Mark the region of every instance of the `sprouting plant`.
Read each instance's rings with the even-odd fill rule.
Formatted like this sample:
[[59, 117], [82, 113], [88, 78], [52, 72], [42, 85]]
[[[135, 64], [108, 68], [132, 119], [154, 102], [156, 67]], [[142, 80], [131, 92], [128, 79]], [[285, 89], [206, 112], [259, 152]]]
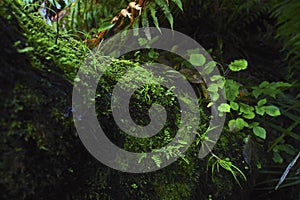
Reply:
[[[222, 159], [212, 152], [212, 151], [207, 145], [206, 147], [209, 151], [211, 155], [211, 156], [208, 161], [206, 170], [208, 173], [208, 169], [210, 165], [211, 167], [212, 179], [214, 182], [215, 172], [220, 172], [220, 167], [221, 167], [232, 174], [233, 177], [240, 187], [241, 187], [238, 177], [240, 177], [244, 180], [246, 181], [247, 179], [243, 172], [235, 165], [230, 161], [230, 158], [228, 158]], [[208, 140], [210, 139], [206, 138], [205, 134], [200, 137], [202, 141], [204, 140]], [[205, 143], [202, 143], [202, 145], [205, 145]]]
[[239, 182], [238, 177], [240, 177], [244, 180], [246, 181], [247, 180], [246, 177], [242, 171], [236, 166], [231, 162], [229, 158], [222, 159], [213, 153], [211, 151], [211, 156], [208, 161], [207, 168], [207, 172], [208, 170], [208, 168], [211, 164], [211, 168], [212, 178], [214, 180], [215, 171], [220, 172], [220, 167], [231, 173], [235, 180], [241, 188], [240, 180]]

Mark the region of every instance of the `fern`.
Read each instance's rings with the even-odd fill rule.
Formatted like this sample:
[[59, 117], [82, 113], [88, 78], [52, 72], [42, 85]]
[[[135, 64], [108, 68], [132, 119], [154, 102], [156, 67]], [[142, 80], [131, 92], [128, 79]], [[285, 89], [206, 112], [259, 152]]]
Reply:
[[160, 167], [162, 162], [161, 161], [160, 157], [156, 155], [154, 155], [151, 157], [152, 159], [155, 163], [157, 167]]
[[273, 12], [273, 16], [276, 16], [278, 21], [277, 23], [278, 27], [277, 32], [277, 38], [281, 39], [285, 42], [284, 49], [289, 51], [288, 52], [287, 57], [289, 59], [289, 63], [291, 67], [291, 73], [290, 78], [294, 76], [292, 72], [300, 71], [298, 67], [300, 63], [300, 31], [299, 33], [300, 27], [300, 22], [299, 24], [300, 18], [299, 12], [300, 8], [300, 1], [294, 0], [290, 1], [285, 1], [278, 4], [277, 5], [275, 11]]
[[173, 30], [173, 24], [174, 22], [173, 17], [170, 10], [168, 5], [166, 1], [164, 0], [154, 0], [157, 6], [161, 8], [165, 16], [170, 24], [170, 25]]
[[156, 13], [156, 9], [154, 7], [150, 6], [149, 8], [151, 16], [153, 20], [153, 22], [156, 28], [161, 32], [159, 25], [158, 18], [157, 20]]

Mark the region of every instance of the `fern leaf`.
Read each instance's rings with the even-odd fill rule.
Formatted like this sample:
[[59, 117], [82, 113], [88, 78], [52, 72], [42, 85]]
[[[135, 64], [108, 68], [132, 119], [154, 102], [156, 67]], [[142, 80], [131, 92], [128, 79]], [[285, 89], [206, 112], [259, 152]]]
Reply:
[[151, 16], [153, 20], [153, 22], [155, 26], [159, 31], [161, 34], [161, 30], [160, 29], [158, 20], [156, 16], [156, 11], [154, 7], [151, 6], [149, 7]]
[[172, 0], [172, 2], [174, 2], [178, 7], [182, 12], [183, 10], [182, 4], [181, 0]]
[[152, 159], [155, 163], [157, 167], [160, 167], [162, 162], [161, 161], [159, 156], [155, 155], [154, 155], [151, 157]]
[[173, 24], [174, 22], [173, 17], [168, 6], [168, 4], [164, 1], [166, 0], [155, 0], [155, 2], [162, 10], [165, 16], [169, 22], [172, 30], [173, 30]]

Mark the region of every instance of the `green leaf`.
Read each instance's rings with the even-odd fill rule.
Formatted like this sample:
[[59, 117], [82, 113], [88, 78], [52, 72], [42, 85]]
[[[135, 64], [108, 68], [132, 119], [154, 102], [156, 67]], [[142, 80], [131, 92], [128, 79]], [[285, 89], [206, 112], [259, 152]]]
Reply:
[[245, 113], [249, 113], [253, 111], [254, 109], [255, 108], [244, 103], [240, 103], [239, 106], [240, 104], [240, 112]]
[[153, 7], [151, 6], [149, 7], [151, 16], [153, 20], [153, 22], [155, 26], [159, 31], [161, 34], [161, 31], [159, 25], [158, 18], [156, 16], [156, 9]]
[[151, 157], [152, 159], [155, 163], [157, 167], [160, 167], [161, 165], [161, 161], [159, 156], [155, 155], [154, 155]]
[[192, 65], [197, 66], [201, 66], [205, 64], [206, 60], [206, 58], [201, 54], [191, 54], [190, 57], [189, 61]]
[[111, 29], [113, 27], [114, 27], [115, 24], [109, 22], [106, 22], [102, 23], [98, 30], [98, 32], [100, 32]]
[[255, 109], [256, 113], [262, 116], [265, 114], [265, 109], [264, 109], [261, 107], [255, 106]]
[[236, 121], [236, 127], [240, 130], [241, 130], [246, 126], [248, 126], [247, 122], [243, 121], [245, 120], [241, 118], [237, 118]]
[[237, 130], [236, 124], [236, 120], [234, 119], [233, 119], [229, 121], [228, 124], [228, 125], [230, 132], [236, 132]]
[[253, 130], [253, 128], [258, 126], [260, 124], [257, 122], [251, 122], [253, 123], [249, 124], [249, 128], [252, 128]]
[[183, 11], [182, 4], [181, 0], [172, 0], [172, 2], [174, 2], [178, 7], [181, 11]]
[[244, 70], [247, 68], [248, 64], [248, 62], [246, 60], [242, 59], [240, 60], [236, 60], [234, 61], [229, 64], [229, 69], [232, 71], [236, 71], [234, 72]]
[[257, 99], [262, 93], [262, 90], [258, 89], [258, 87], [254, 87], [256, 88], [252, 91], [253, 96]]
[[283, 159], [278, 152], [274, 152], [273, 155], [273, 160], [275, 163], [279, 163], [279, 164], [283, 163]]
[[264, 109], [267, 114], [273, 117], [280, 116], [281, 114], [281, 113], [278, 107], [274, 106], [263, 106], [262, 108]]
[[253, 133], [258, 137], [264, 139], [266, 139], [266, 131], [263, 127], [257, 126], [253, 128]]
[[269, 83], [268, 81], [264, 81], [257, 87], [253, 87], [253, 89], [252, 93], [256, 99], [257, 98], [262, 94], [270, 96], [274, 98], [276, 98], [277, 93], [278, 94], [280, 94], [283, 92], [279, 89], [282, 88], [284, 88], [292, 86], [288, 83], [282, 82], [275, 82]]
[[206, 63], [204, 68], [203, 73], [206, 74], [206, 75], [212, 73], [215, 68], [217, 63], [215, 61], [211, 61], [207, 63]]
[[210, 78], [211, 81], [223, 80], [224, 77], [220, 75], [215, 75], [211, 77]]
[[236, 81], [230, 80], [226, 80], [225, 83], [225, 88], [226, 96], [227, 100], [232, 101], [234, 101], [239, 94], [239, 90], [240, 86]]
[[229, 105], [226, 103], [222, 103], [219, 107], [218, 105], [218, 110], [221, 112], [230, 112], [230, 105]]
[[238, 103], [231, 101], [230, 102], [230, 106], [233, 110], [237, 111], [239, 108], [239, 107]]
[[219, 94], [216, 92], [213, 93], [209, 95], [211, 95], [210, 98], [211, 96], [211, 101], [215, 102], [216, 101], [219, 99]]
[[207, 91], [212, 92], [217, 92], [218, 90], [218, 85], [216, 84], [210, 84], [207, 89]]
[[244, 118], [249, 119], [254, 119], [255, 117], [255, 113], [251, 111], [251, 112], [244, 113], [243, 116]]
[[155, 0], [155, 2], [160, 8], [161, 6], [161, 8], [163, 12], [170, 24], [172, 31], [173, 29], [173, 24], [174, 22], [173, 17], [168, 6], [167, 2], [164, 0]]
[[257, 105], [260, 106], [262, 106], [266, 104], [267, 103], [267, 99], [265, 98], [261, 100], [260, 100]]

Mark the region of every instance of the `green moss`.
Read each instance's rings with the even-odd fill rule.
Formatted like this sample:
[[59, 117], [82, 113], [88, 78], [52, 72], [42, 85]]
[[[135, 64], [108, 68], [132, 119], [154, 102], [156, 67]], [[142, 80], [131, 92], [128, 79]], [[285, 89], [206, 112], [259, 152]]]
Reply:
[[77, 70], [80, 65], [89, 51], [85, 45], [77, 41], [66, 35], [57, 34], [50, 26], [45, 23], [45, 20], [40, 17], [37, 13], [35, 14], [27, 13], [20, 4], [12, 1], [2, 1], [1, 16], [6, 16], [6, 19], [11, 20], [15, 20], [18, 22], [19, 30], [24, 38], [24, 41], [15, 41], [15, 47], [19, 52], [23, 52], [30, 56], [32, 66], [38, 69], [50, 72], [56, 69], [53, 66], [60, 68], [63, 72], [68, 81], [73, 82]]
[[[4, 135], [1, 139], [1, 151], [11, 153], [17, 158], [11, 161], [9, 156], [5, 156], [0, 166], [4, 183], [1, 183], [4, 191], [15, 191], [8, 196], [3, 195], [9, 199], [18, 199], [18, 197], [43, 199], [43, 195], [55, 188], [56, 193], [53, 199], [66, 199], [65, 195], [59, 194], [60, 188], [64, 188], [64, 193], [71, 194], [73, 199], [99, 199], [103, 198], [112, 199], [153, 199], [192, 199], [197, 188], [210, 186], [224, 192], [204, 191], [204, 195], [214, 193], [218, 198], [229, 194], [234, 185], [229, 176], [217, 176], [214, 184], [205, 175], [205, 162], [196, 158], [200, 146], [193, 144], [185, 154], [184, 158], [180, 158], [173, 164], [156, 172], [138, 175], [126, 174], [112, 170], [100, 165], [97, 161], [88, 156], [78, 137], [75, 137], [72, 119], [64, 116], [66, 107], [71, 106], [70, 93], [73, 81], [80, 65], [90, 51], [81, 43], [67, 36], [57, 35], [40, 17], [28, 13], [17, 3], [7, 0], [0, 2], [0, 14], [12, 23], [16, 20], [18, 30], [22, 38], [17, 38], [14, 44], [20, 55], [28, 56], [30, 63], [28, 74], [20, 75], [22, 79], [13, 82], [13, 91], [10, 98], [5, 101], [5, 114], [10, 116], [0, 122]], [[126, 60], [114, 60], [99, 82], [97, 92], [96, 107], [101, 125], [112, 141], [126, 150], [137, 152], [143, 152], [157, 149], [163, 147], [171, 141], [177, 132], [180, 121], [180, 108], [174, 94], [168, 89], [157, 84], [161, 79], [140, 69], [136, 70], [127, 78], [134, 77], [138, 81], [147, 82], [132, 94], [131, 105], [132, 117], [137, 124], [146, 125], [151, 122], [148, 115], [148, 108], [156, 103], [165, 107], [169, 115], [165, 126], [156, 136], [149, 139], [140, 139], [128, 136], [115, 126], [110, 107], [110, 95], [113, 91], [113, 87], [128, 70], [139, 66], [139, 63]], [[200, 110], [201, 116], [201, 125], [198, 131], [204, 133], [209, 119], [204, 110]], [[224, 139], [224, 146], [219, 147], [218, 151], [228, 151], [229, 142]], [[125, 91], [133, 87], [132, 82], [127, 82], [122, 86]], [[186, 134], [195, 134], [190, 132], [187, 126]], [[159, 158], [152, 161], [159, 164]], [[180, 145], [173, 148], [180, 150]], [[25, 76], [33, 73], [32, 77]]]

